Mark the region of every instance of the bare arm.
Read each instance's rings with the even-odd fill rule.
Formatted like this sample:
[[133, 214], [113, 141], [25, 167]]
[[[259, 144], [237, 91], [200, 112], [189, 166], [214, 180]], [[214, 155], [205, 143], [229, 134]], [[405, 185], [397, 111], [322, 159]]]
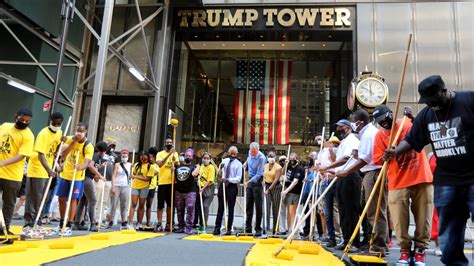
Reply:
[[291, 186], [287, 186], [289, 187], [285, 189], [282, 193], [286, 194], [290, 191], [296, 186], [299, 181], [299, 180], [295, 178], [290, 185]]
[[66, 147], [63, 146], [61, 153], [61, 156], [64, 158], [66, 158], [69, 153], [73, 150], [73, 146], [74, 148], [76, 141], [74, 136], [72, 139], [72, 142]]
[[41, 164], [47, 172], [50, 177], [52, 177], [56, 176], [56, 173], [51, 169], [46, 160], [43, 153], [38, 152], [38, 158]]
[[337, 161], [336, 160], [336, 155], [333, 148], [331, 148], [333, 147], [329, 148], [330, 160], [333, 162]]
[[348, 168], [344, 170], [336, 172], [335, 174], [340, 177], [346, 176], [355, 172], [359, 170], [365, 166], [368, 163], [361, 159], [357, 159], [357, 161]]
[[349, 156], [345, 156], [343, 157], [326, 167], [322, 167], [321, 170], [322, 171], [323, 171], [334, 168], [344, 165], [348, 160], [349, 158]]
[[23, 155], [17, 154], [19, 155], [16, 155], [6, 160], [2, 161], [0, 161], [0, 167], [1, 167], [16, 163], [24, 159], [26, 157]]
[[114, 166], [112, 177], [111, 179], [112, 183], [112, 188], [116, 187], [115, 186], [115, 181], [118, 170], [119, 163], [116, 163]]

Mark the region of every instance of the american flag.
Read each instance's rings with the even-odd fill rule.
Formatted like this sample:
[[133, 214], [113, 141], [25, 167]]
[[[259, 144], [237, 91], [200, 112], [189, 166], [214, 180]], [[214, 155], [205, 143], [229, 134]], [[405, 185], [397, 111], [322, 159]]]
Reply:
[[255, 141], [261, 144], [285, 144], [289, 142], [289, 113], [290, 109], [291, 61], [255, 60], [248, 61], [244, 60], [237, 61], [236, 76], [236, 91], [234, 117], [234, 141], [238, 143], [247, 143]]

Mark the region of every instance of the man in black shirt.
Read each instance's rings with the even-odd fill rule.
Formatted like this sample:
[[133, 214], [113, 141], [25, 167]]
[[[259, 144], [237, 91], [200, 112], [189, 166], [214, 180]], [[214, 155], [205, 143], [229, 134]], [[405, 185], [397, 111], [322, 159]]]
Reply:
[[461, 91], [455, 92], [447, 90], [442, 79], [439, 75], [434, 75], [424, 79], [417, 88], [421, 96], [419, 102], [427, 105], [415, 118], [410, 132], [402, 142], [395, 148], [386, 152], [386, 159], [391, 159], [396, 156], [403, 154], [413, 149], [419, 152], [430, 142], [437, 160], [437, 164], [434, 174], [434, 202], [439, 214], [439, 238], [443, 255], [441, 260], [444, 264], [453, 265], [468, 265], [468, 261], [463, 252], [464, 238], [466, 226], [466, 221], [470, 214], [474, 216], [474, 91]]

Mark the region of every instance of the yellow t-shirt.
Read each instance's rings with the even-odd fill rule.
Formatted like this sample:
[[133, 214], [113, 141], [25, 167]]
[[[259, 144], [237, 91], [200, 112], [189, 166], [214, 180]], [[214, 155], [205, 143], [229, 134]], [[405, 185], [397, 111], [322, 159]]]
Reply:
[[207, 182], [214, 183], [215, 177], [215, 172], [216, 174], [215, 167], [211, 164], [210, 164], [206, 166], [205, 165], [201, 165], [199, 172], [200, 178], [200, 187], [203, 187]]
[[[80, 156], [79, 157], [78, 164], [83, 165], [86, 159], [92, 160], [94, 152], [94, 147], [90, 142], [85, 148], [84, 146], [86, 142], [85, 140], [83, 143], [76, 142], [72, 150], [70, 151], [65, 160], [62, 172], [61, 173], [61, 178], [68, 180], [72, 180], [74, 172], [74, 166], [76, 162], [76, 155]], [[84, 176], [85, 170], [77, 171], [75, 180], [78, 181], [84, 180]], [[72, 136], [68, 136], [66, 141], [64, 145], [66, 147], [70, 145], [72, 141]]]
[[268, 162], [264, 167], [264, 172], [265, 182], [267, 183], [271, 183], [274, 181], [276, 174], [277, 171], [282, 168], [278, 163], [274, 163], [273, 167], [272, 167], [270, 171], [269, 167], [270, 169], [270, 165]]
[[[159, 168], [159, 172], [160, 172], [158, 180], [159, 181], [159, 185], [162, 185], [171, 184], [172, 177], [173, 161], [173, 156], [176, 163], [178, 160], [178, 153], [174, 152], [176, 153], [174, 155], [169, 157], [162, 167]], [[159, 152], [156, 157], [157, 162], [162, 160], [170, 153], [165, 150], [160, 152]]]
[[[148, 163], [144, 164], [141, 165], [140, 169], [137, 169], [138, 165], [136, 162], [133, 168], [133, 175], [139, 175], [147, 177], [153, 177], [154, 175], [154, 169], [153, 165], [148, 166], [150, 165]], [[132, 188], [135, 189], [141, 189], [145, 188], [150, 185], [150, 181], [145, 181], [137, 179], [133, 179], [132, 182]]]
[[[154, 190], [156, 188], [157, 184], [157, 182], [158, 174], [156, 174], [154, 173], [159, 171], [159, 168], [157, 164], [155, 164], [157, 163], [153, 164], [151, 168], [150, 168], [151, 173], [153, 173], [153, 177], [149, 186], [150, 191], [151, 190]], [[152, 171], [151, 169], [152, 167], [153, 169]]]
[[[15, 128], [14, 123], [3, 123], [0, 127], [0, 162], [11, 158], [17, 155], [22, 155], [26, 157], [31, 156], [34, 143], [34, 136], [31, 130], [28, 128], [21, 130]], [[25, 158], [15, 163], [0, 168], [0, 179], [4, 179], [14, 181], [22, 181], [26, 158]]]
[[39, 160], [38, 153], [42, 153], [44, 156], [50, 168], [52, 168], [55, 156], [55, 153], [61, 141], [62, 133], [61, 129], [55, 133], [51, 131], [48, 126], [40, 131], [36, 138], [32, 155], [29, 161], [28, 165], [27, 176], [31, 178], [48, 178], [48, 173]]

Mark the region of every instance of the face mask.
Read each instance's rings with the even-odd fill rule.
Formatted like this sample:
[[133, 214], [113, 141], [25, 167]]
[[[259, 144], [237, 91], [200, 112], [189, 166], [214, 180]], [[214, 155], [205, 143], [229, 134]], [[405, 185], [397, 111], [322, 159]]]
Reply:
[[165, 145], [166, 149], [166, 150], [170, 150], [173, 146], [174, 145], [169, 144]]
[[147, 163], [148, 161], [148, 159], [146, 158], [144, 158], [142, 159], [141, 160], [142, 163]]
[[179, 161], [182, 162], [185, 160], [184, 157], [185, 156], [179, 156]]
[[309, 158], [309, 166], [313, 166], [314, 164], [314, 159], [313, 158]]
[[124, 163], [128, 162], [128, 157], [121, 157], [121, 161]]
[[59, 132], [57, 131], [61, 130], [61, 126], [55, 127], [57, 126], [53, 126], [51, 123], [49, 126], [49, 129], [53, 131], [54, 132]]
[[15, 127], [18, 129], [22, 130], [27, 128], [29, 125], [29, 123], [25, 123], [21, 122], [17, 119], [15, 123]]
[[275, 158], [268, 158], [268, 162], [271, 164], [274, 164], [275, 162]]
[[357, 129], [358, 125], [357, 127], [357, 122], [351, 122], [351, 127], [353, 131], [357, 133], [358, 131]]
[[189, 164], [190, 162], [191, 164], [192, 159], [190, 158], [186, 158], [184, 159], [185, 163]]
[[386, 117], [385, 120], [380, 123], [380, 126], [387, 130], [390, 130], [392, 126], [393, 120], [394, 119], [390, 117]]
[[346, 136], [346, 131], [343, 129], [339, 129], [341, 130], [337, 130], [336, 133], [337, 137], [341, 140], [345, 138]]
[[286, 163], [284, 162], [286, 161], [282, 160], [278, 162], [280, 163], [279, 164], [282, 166]]
[[204, 165], [209, 165], [210, 161], [211, 160], [205, 159], [202, 160], [202, 161]]
[[318, 146], [321, 146], [322, 142], [321, 140], [318, 140], [317, 143]]
[[74, 134], [80, 137], [80, 139], [83, 139], [85, 137], [85, 133], [83, 132], [77, 132]]
[[297, 160], [293, 160], [295, 159], [291, 160], [290, 161], [291, 165], [295, 166], [297, 164]]

